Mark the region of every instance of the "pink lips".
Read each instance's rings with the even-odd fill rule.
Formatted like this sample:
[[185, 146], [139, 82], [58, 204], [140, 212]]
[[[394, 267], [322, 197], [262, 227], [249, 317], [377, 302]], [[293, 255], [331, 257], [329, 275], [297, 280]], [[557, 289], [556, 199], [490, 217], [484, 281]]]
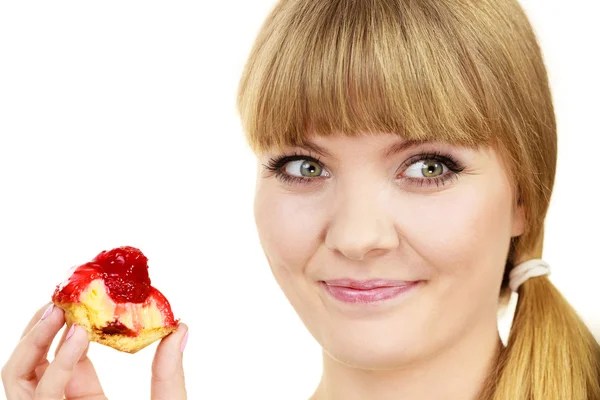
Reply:
[[410, 290], [419, 284], [419, 281], [404, 281], [374, 280], [360, 281], [348, 279], [339, 279], [335, 280], [321, 281], [322, 285], [329, 294], [336, 299], [346, 303], [372, 303], [390, 299]]

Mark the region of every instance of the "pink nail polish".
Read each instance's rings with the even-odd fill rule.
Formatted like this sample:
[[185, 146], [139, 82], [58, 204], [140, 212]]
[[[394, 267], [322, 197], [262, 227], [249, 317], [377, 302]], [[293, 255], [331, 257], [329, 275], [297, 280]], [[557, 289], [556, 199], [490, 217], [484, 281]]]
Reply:
[[73, 334], [76, 326], [76, 324], [73, 324], [69, 330], [65, 339], [65, 341], [69, 339]]
[[186, 346], [188, 338], [189, 330], [188, 330], [184, 336], [181, 342], [180, 349], [181, 352], [183, 352]]
[[45, 311], [42, 316], [41, 319], [41, 321], [45, 320], [48, 316], [50, 316], [53, 310], [54, 306], [54, 304], [51, 304]]

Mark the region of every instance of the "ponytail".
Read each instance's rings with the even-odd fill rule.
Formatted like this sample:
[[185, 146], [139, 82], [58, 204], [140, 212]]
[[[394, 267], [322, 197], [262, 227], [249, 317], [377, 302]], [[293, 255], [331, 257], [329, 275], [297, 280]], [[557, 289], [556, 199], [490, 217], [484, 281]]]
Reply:
[[485, 400], [600, 400], [600, 346], [584, 323], [546, 276], [530, 279], [521, 285], [518, 291], [518, 301], [507, 345], [500, 355], [497, 369], [490, 380], [493, 384], [486, 388], [488, 394]]

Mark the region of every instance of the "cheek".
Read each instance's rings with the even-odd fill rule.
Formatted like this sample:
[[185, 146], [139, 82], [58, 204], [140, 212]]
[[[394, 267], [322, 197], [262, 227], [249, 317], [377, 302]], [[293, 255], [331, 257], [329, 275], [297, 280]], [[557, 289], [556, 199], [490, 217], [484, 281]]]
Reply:
[[314, 197], [290, 193], [266, 183], [257, 189], [255, 197], [254, 210], [255, 220], [262, 247], [275, 273], [282, 273], [277, 269], [284, 269], [290, 273], [299, 273], [319, 247], [320, 237], [322, 230], [322, 212], [319, 208], [319, 199]]
[[511, 197], [508, 185], [495, 185], [478, 183], [470, 185], [465, 183], [447, 191], [431, 196], [412, 199], [407, 208], [412, 212], [402, 212], [405, 220], [398, 223], [411, 247], [421, 255], [433, 269], [435, 274], [459, 278], [466, 282], [488, 282], [499, 283], [503, 272], [505, 256], [510, 242]]

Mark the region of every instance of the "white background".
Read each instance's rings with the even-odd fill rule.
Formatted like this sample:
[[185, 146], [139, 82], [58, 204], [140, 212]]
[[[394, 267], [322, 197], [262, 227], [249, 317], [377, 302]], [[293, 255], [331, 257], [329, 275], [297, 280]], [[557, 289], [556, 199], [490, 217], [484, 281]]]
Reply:
[[[189, 399], [233, 399], [238, 398], [307, 399], [320, 377], [320, 351], [276, 286], [257, 241], [252, 213], [255, 162], [243, 139], [234, 105], [239, 76], [253, 39], [274, 2], [269, 0], [183, 2], [130, 1], [86, 2], [1, 2], [0, 9], [0, 303], [3, 307], [0, 334], [0, 360], [4, 364], [32, 313], [46, 301], [69, 267], [85, 262], [102, 250], [123, 245], [139, 246], [149, 258], [152, 281], [170, 300], [176, 315], [191, 326], [185, 360]], [[524, 0], [544, 50], [555, 97], [560, 143], [558, 176], [547, 225], [545, 258], [553, 265], [553, 280], [600, 338], [600, 266], [597, 255], [600, 208], [598, 204], [600, 128], [598, 124], [600, 83], [598, 2], [587, 0]], [[93, 344], [90, 352], [110, 400], [149, 398], [150, 362], [155, 345], [133, 356]]]

